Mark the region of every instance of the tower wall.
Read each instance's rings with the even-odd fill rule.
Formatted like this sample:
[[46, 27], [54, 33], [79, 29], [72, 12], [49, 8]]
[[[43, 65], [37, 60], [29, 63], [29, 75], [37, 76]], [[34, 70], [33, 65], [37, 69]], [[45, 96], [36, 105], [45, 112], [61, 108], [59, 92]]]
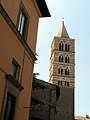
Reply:
[[69, 88], [60, 88], [60, 96], [58, 100], [56, 105], [57, 113], [55, 120], [74, 120], [74, 89], [72, 88], [67, 89]]
[[76, 40], [70, 38], [64, 24], [64, 22], [63, 22], [60, 30], [57, 36], [55, 36], [52, 42], [51, 46], [51, 50], [50, 65], [50, 71], [49, 82], [53, 84], [58, 85], [60, 88], [60, 95], [58, 101], [56, 103], [56, 111], [57, 111], [55, 120], [74, 120], [74, 92], [75, 76], [75, 45], [74, 41]]
[[[51, 51], [50, 64], [50, 74], [49, 79], [50, 77], [49, 82], [51, 83], [55, 83], [53, 84], [58, 85], [58, 82], [59, 80], [66, 81], [68, 80], [70, 85], [69, 87], [72, 87], [70, 86], [74, 87], [74, 82], [75, 72], [74, 67], [75, 69], [75, 56], [74, 43], [74, 39], [66, 38], [54, 37], [51, 47]], [[60, 50], [59, 45], [62, 41], [63, 45], [63, 50]], [[62, 73], [58, 73], [58, 69], [59, 67], [63, 69], [63, 73], [61, 74]], [[66, 67], [67, 68], [69, 69], [69, 74], [68, 76], [65, 72]], [[69, 45], [69, 51], [66, 51], [66, 44]], [[61, 55], [63, 58], [63, 62], [60, 61], [59, 58]], [[69, 60], [70, 61], [66, 62], [66, 57], [70, 58], [69, 59]]]

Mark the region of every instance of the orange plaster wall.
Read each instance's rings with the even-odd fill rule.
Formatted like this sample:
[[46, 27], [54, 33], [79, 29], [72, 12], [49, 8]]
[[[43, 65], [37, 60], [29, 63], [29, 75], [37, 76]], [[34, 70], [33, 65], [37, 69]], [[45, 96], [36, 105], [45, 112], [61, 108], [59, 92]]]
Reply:
[[[22, 2], [30, 18], [29, 23], [28, 33], [27, 42], [33, 52], [35, 53], [36, 47], [37, 32], [38, 30], [38, 21], [40, 16], [38, 12], [37, 11], [35, 4], [32, 3], [34, 3], [33, 0], [23, 0]], [[9, 2], [5, 0], [1, 0], [1, 3], [7, 12], [11, 19], [14, 23], [16, 26], [17, 24], [19, 14], [20, 4], [21, 3], [20, 0], [11, 1]]]
[[30, 60], [27, 55], [26, 53], [25, 55], [24, 64], [22, 78], [22, 86], [24, 86], [24, 90], [20, 93], [19, 100], [19, 107], [17, 115], [17, 118], [15, 119], [20, 120], [20, 119], [23, 120], [27, 120], [29, 115], [30, 105], [30, 100], [31, 92], [32, 82], [32, 78], [33, 66], [30, 62]]
[[[0, 59], [0, 67], [4, 69], [3, 70], [7, 73], [10, 74], [11, 70], [12, 59], [15, 58], [15, 59], [18, 63], [18, 64], [22, 65], [23, 55], [24, 49], [22, 45], [13, 32], [2, 17], [1, 15], [0, 18], [0, 34], [1, 32], [0, 37], [0, 56], [2, 56]], [[2, 29], [3, 28], [5, 29]]]
[[0, 112], [1, 114], [1, 110], [3, 101], [4, 94], [5, 82], [6, 82], [5, 79], [5, 73], [3, 73], [3, 72], [0, 68], [0, 87], [1, 85], [0, 90]]
[[30, 17], [29, 23], [29, 27], [28, 31], [29, 29], [28, 33], [27, 42], [30, 47], [35, 54], [36, 46], [37, 41], [36, 43], [37, 39], [37, 35], [38, 27], [38, 23], [40, 15], [39, 14], [36, 10], [36, 7], [34, 3], [33, 5], [33, 0], [23, 0], [23, 4], [24, 4], [28, 13]]
[[19, 12], [20, 0], [9, 0], [11, 1], [5, 0], [1, 0], [1, 3], [4, 8], [9, 16], [11, 18], [15, 25], [16, 25], [17, 21], [17, 19]]

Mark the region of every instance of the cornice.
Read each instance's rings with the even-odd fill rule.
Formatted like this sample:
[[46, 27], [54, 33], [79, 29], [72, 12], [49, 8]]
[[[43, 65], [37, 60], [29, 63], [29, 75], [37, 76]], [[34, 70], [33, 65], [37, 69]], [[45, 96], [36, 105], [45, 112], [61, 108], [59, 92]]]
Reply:
[[22, 86], [21, 85], [18, 81], [19, 80], [17, 80], [10, 74], [8, 75], [6, 75], [6, 79], [10, 81], [13, 85], [19, 89], [19, 91], [23, 90], [25, 88]]

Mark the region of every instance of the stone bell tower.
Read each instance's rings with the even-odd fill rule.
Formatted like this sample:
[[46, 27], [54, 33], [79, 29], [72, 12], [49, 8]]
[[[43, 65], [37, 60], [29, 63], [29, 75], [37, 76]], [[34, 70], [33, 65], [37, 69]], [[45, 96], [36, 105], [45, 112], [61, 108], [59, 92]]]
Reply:
[[60, 87], [60, 95], [57, 101], [56, 102], [56, 109], [57, 113], [55, 117], [56, 119], [54, 120], [74, 120], [74, 94], [75, 74], [75, 49], [74, 42], [75, 40], [70, 38], [63, 21], [59, 32], [57, 36], [55, 36], [52, 42], [51, 47], [50, 65], [50, 71], [49, 82], [56, 85]]
[[51, 46], [51, 50], [50, 65], [50, 71], [49, 82], [53, 84], [57, 85], [61, 87], [66, 87], [70, 88], [72, 87], [73, 89], [74, 85], [75, 69], [74, 70], [75, 66], [75, 54], [74, 39], [72, 39], [70, 38], [68, 33], [65, 27], [64, 22], [63, 20], [62, 25], [59, 32], [57, 36], [55, 36], [52, 42]]

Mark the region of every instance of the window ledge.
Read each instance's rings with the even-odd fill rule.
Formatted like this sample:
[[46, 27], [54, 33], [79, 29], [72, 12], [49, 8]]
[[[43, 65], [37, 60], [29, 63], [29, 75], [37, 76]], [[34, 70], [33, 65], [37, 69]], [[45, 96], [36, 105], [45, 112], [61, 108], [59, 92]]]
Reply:
[[10, 74], [8, 75], [6, 75], [6, 79], [10, 81], [13, 85], [17, 87], [19, 90], [20, 91], [24, 89], [24, 87], [20, 85], [20, 83]]

